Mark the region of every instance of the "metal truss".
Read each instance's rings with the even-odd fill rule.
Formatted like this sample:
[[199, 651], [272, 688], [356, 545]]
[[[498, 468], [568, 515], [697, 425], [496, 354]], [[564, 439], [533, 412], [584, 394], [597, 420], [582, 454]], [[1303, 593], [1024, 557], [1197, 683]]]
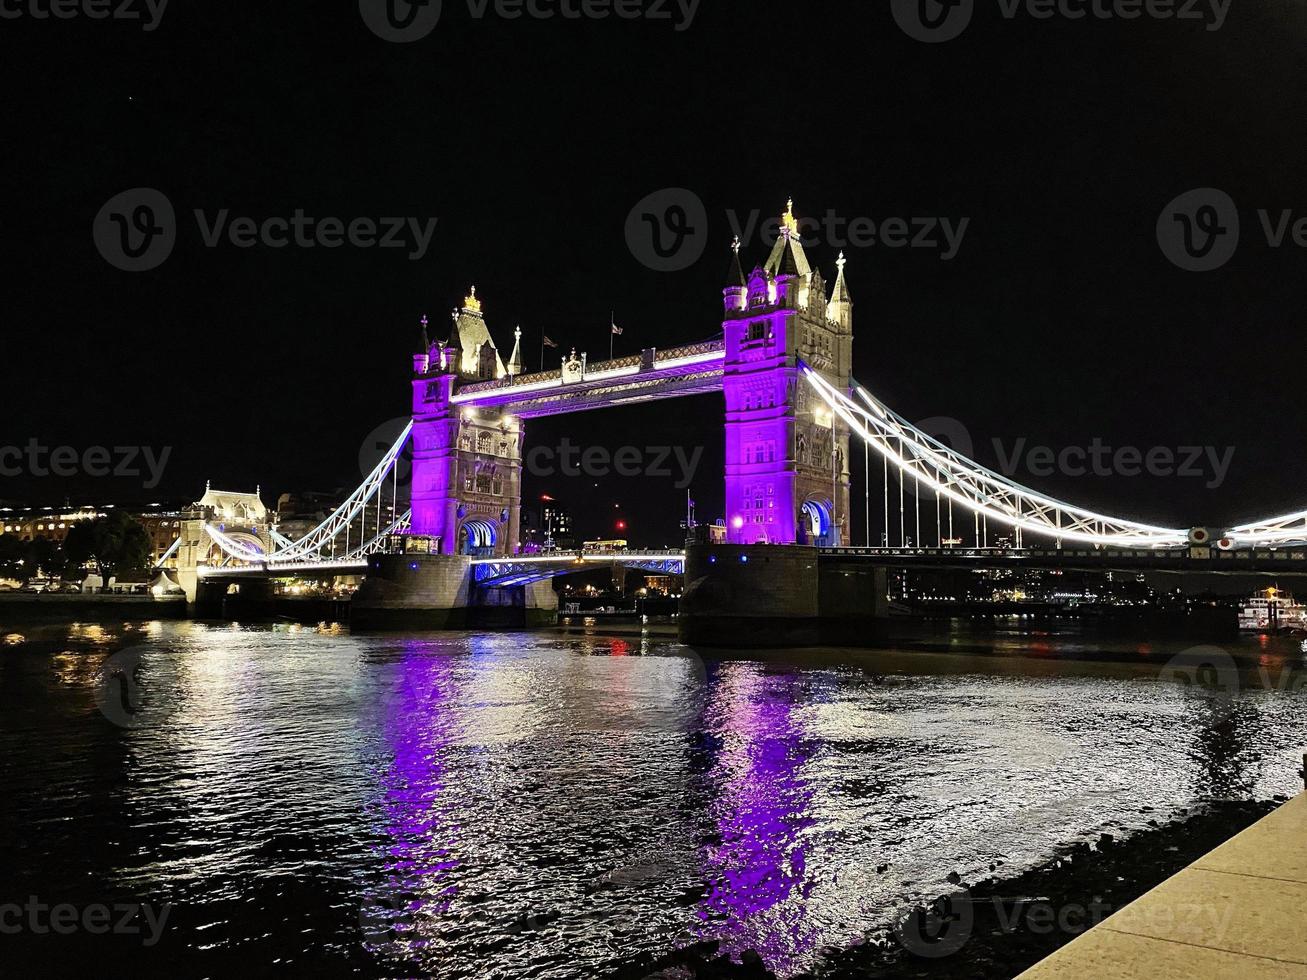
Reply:
[[261, 570], [271, 573], [281, 570], [292, 571], [359, 565], [369, 556], [383, 550], [392, 535], [403, 532], [410, 527], [411, 509], [370, 539], [339, 557], [325, 558], [320, 555], [286, 558], [284, 550], [267, 554], [254, 551], [207, 522], [204, 526], [205, 533], [216, 543], [227, 558], [242, 561]]
[[964, 457], [894, 413], [861, 386], [856, 389], [862, 405], [838, 390], [809, 366], [801, 363], [803, 375], [827, 406], [859, 436], [901, 472], [973, 512], [1011, 526], [1053, 538], [1101, 546], [1169, 548], [1188, 543], [1188, 530], [1158, 527], [1134, 521], [1102, 515], [1044, 495], [1012, 481]]
[[597, 564], [619, 564], [640, 570], [662, 574], [683, 574], [685, 555], [683, 551], [624, 551], [614, 550], [555, 553], [541, 556], [477, 559], [472, 562], [475, 582], [483, 586], [503, 586], [528, 584], [559, 576], [590, 570]]
[[1222, 544], [1234, 547], [1245, 546], [1295, 545], [1307, 543], [1307, 511], [1305, 511], [1264, 521], [1241, 525], [1233, 528], [1228, 531]]

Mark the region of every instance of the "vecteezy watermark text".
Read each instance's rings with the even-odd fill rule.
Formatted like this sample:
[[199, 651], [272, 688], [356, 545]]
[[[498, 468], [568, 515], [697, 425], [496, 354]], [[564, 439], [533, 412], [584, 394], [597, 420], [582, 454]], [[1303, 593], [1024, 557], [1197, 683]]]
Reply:
[[[1097, 925], [1118, 910], [1097, 896], [1086, 904], [1075, 903], [1055, 904], [1044, 899], [995, 897], [979, 898], [965, 890], [938, 899], [928, 907], [911, 910], [895, 923], [894, 932], [900, 944], [913, 955], [927, 959], [942, 959], [956, 954], [966, 946], [975, 932], [978, 918], [984, 917], [986, 929], [1002, 935], [1012, 935], [1022, 932], [1047, 936], [1057, 931], [1074, 937]], [[1136, 922], [1146, 922], [1157, 929], [1191, 931], [1222, 938], [1228, 934], [1235, 907], [1233, 902], [1221, 903], [1185, 903], [1163, 906], [1139, 905], [1131, 914]]]
[[75, 19], [141, 21], [143, 31], [152, 32], [158, 27], [169, 0], [0, 0], [0, 19], [63, 20]]
[[149, 476], [141, 485], [146, 489], [154, 489], [159, 483], [173, 448], [168, 445], [159, 450], [146, 446], [93, 446], [81, 451], [71, 446], [47, 447], [33, 437], [23, 446], [0, 446], [0, 476], [8, 477], [29, 476], [43, 478], [51, 475], [62, 478], [70, 478], [80, 474], [94, 478], [113, 477], [131, 478], [146, 475], [139, 463], [145, 464]]
[[[1036, 21], [1059, 19], [1067, 21], [1106, 20], [1132, 21], [1140, 19], [1190, 21], [1202, 22], [1208, 32], [1222, 29], [1233, 0], [996, 0], [999, 15], [1006, 20], [1016, 20], [1020, 15]], [[939, 43], [959, 37], [970, 24], [975, 11], [975, 0], [891, 0], [891, 13], [903, 32], [916, 40], [928, 43]]]
[[[240, 249], [266, 248], [271, 250], [351, 247], [361, 249], [406, 249], [408, 260], [420, 261], [430, 249], [438, 219], [399, 216], [342, 218], [333, 216], [315, 217], [298, 208], [288, 215], [233, 217], [230, 208], [211, 211], [195, 208], [193, 212], [202, 245], [211, 249], [228, 245]], [[117, 194], [102, 207], [93, 224], [93, 240], [102, 257], [116, 268], [131, 272], [147, 271], [159, 266], [171, 255], [178, 237], [178, 223], [172, 203], [162, 192], [152, 188], [137, 188]]]
[[612, 473], [624, 477], [676, 478], [675, 487], [683, 490], [691, 485], [704, 450], [702, 445], [687, 451], [686, 447], [653, 446], [645, 447], [624, 446], [614, 451], [598, 446], [580, 447], [564, 437], [557, 447], [540, 445], [532, 447], [525, 452], [525, 469], [534, 476], [549, 477], [559, 474], [570, 477], [604, 477]]
[[[919, 249], [938, 254], [942, 262], [956, 258], [970, 225], [970, 217], [842, 216], [830, 208], [820, 216], [786, 214], [795, 222], [795, 234], [805, 247], [821, 245], [834, 249], [882, 247]], [[669, 187], [648, 194], [634, 205], [625, 221], [624, 234], [629, 249], [638, 262], [657, 272], [673, 272], [687, 269], [702, 257], [707, 244], [709, 225], [706, 207], [698, 194], [686, 188]], [[759, 243], [770, 249], [781, 234], [782, 216], [754, 210], [744, 213], [726, 210], [727, 225], [745, 247]]]
[[[803, 216], [796, 219], [799, 241], [806, 247], [824, 245], [833, 249], [874, 247], [923, 249], [938, 252], [942, 261], [949, 261], [957, 255], [970, 223], [970, 217], [954, 219], [947, 217], [888, 217], [878, 220], [868, 217], [842, 217], [829, 208], [822, 216]], [[727, 209], [727, 217], [733, 232], [745, 246], [759, 234], [764, 245], [773, 245], [780, 234], [781, 218], [773, 216], [763, 217], [758, 210], [749, 211], [743, 218], [735, 211]]]
[[[1096, 436], [1086, 446], [1065, 446], [1058, 449], [1044, 445], [1032, 445], [1022, 436], [1010, 445], [996, 436], [992, 444], [1000, 473], [1013, 478], [1023, 471], [1035, 477], [1063, 476], [1134, 477], [1142, 475], [1206, 480], [1208, 489], [1219, 489], [1227, 477], [1236, 451], [1236, 447], [1194, 446], [1165, 447], [1111, 446]], [[921, 420], [915, 427], [946, 444], [953, 450], [969, 459], [976, 459], [975, 445], [967, 427], [957, 419], [941, 416]]]
[[80, 906], [68, 903], [50, 905], [42, 902], [35, 896], [30, 896], [25, 904], [11, 903], [0, 904], [0, 934], [67, 935], [83, 932], [94, 935], [144, 935], [143, 946], [152, 947], [159, 941], [172, 908], [171, 903], [165, 902], [157, 909], [149, 903], [91, 904]]
[[1217, 489], [1224, 483], [1236, 450], [1232, 445], [1220, 450], [1211, 446], [1152, 447], [1147, 449], [1131, 446], [1111, 447], [1095, 436], [1089, 446], [1069, 446], [1056, 450], [1047, 446], [1028, 446], [1026, 438], [1020, 438], [1009, 448], [999, 439], [992, 440], [1001, 471], [1007, 476], [1015, 476], [1022, 468], [1035, 477], [1047, 477], [1056, 474], [1072, 477], [1092, 475], [1102, 477], [1116, 476], [1133, 477], [1143, 475], [1158, 477], [1204, 478], [1208, 489]]
[[[474, 20], [496, 19], [514, 21], [522, 19], [543, 20], [617, 20], [671, 23], [675, 32], [683, 32], [692, 25], [701, 0], [465, 0], [467, 16]], [[443, 0], [359, 0], [360, 13], [366, 26], [381, 39], [396, 43], [411, 43], [427, 37], [437, 26], [443, 10]]]

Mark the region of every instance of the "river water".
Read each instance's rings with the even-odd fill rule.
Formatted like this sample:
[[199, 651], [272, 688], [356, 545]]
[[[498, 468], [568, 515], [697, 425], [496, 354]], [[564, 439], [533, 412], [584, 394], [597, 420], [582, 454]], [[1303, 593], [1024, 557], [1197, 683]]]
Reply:
[[276, 970], [452, 978], [597, 977], [640, 954], [714, 937], [734, 952], [755, 948], [777, 972], [792, 975], [893, 917], [911, 901], [945, 891], [951, 871], [970, 879], [1037, 866], [1062, 846], [1111, 830], [1135, 829], [1207, 800], [1293, 794], [1307, 737], [1302, 646], [1291, 638], [1255, 638], [1199, 655], [1217, 689], [1173, 683], [1165, 666], [1185, 645], [1046, 635], [1013, 625], [983, 634], [953, 626], [883, 651], [819, 650], [703, 657], [665, 637], [584, 633], [352, 635], [345, 628], [156, 622], [0, 628], [0, 902], [168, 903], [168, 919], [156, 936], [8, 936], [47, 965], [92, 961], [109, 970], [255, 976]]

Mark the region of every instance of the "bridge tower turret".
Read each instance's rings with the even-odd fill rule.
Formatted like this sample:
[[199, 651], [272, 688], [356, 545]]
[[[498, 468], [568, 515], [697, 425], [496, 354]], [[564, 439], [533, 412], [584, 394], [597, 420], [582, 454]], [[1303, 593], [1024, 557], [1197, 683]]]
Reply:
[[848, 427], [832, 415], [800, 375], [800, 361], [819, 373], [839, 389], [847, 390], [851, 381], [852, 309], [841, 260], [833, 294], [828, 300], [821, 276], [813, 271], [804, 250], [791, 202], [782, 216], [778, 238], [765, 265], [755, 268], [741, 289], [732, 282], [725, 288], [724, 367], [727, 538], [734, 544], [818, 544], [831, 547], [848, 540], [849, 500]]
[[461, 409], [455, 399], [461, 387], [471, 384], [496, 384], [508, 374], [482, 316], [481, 305], [474, 288], [460, 309], [455, 310], [450, 338], [425, 364], [416, 356], [412, 406], [413, 422], [412, 534], [438, 538], [440, 552], [501, 556], [513, 553], [519, 545], [522, 422], [518, 419], [491, 408]]

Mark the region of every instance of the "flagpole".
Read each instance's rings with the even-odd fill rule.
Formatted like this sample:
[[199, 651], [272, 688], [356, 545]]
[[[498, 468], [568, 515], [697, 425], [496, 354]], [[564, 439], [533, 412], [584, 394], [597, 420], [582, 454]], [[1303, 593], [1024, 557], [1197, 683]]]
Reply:
[[543, 357], [544, 357], [544, 351], [545, 347], [544, 342], [545, 335], [542, 328], [540, 352], [540, 371], [543, 373], [545, 369]]
[[609, 333], [610, 337], [610, 362], [613, 358], [615, 331], [615, 311], [610, 311], [610, 329]]

